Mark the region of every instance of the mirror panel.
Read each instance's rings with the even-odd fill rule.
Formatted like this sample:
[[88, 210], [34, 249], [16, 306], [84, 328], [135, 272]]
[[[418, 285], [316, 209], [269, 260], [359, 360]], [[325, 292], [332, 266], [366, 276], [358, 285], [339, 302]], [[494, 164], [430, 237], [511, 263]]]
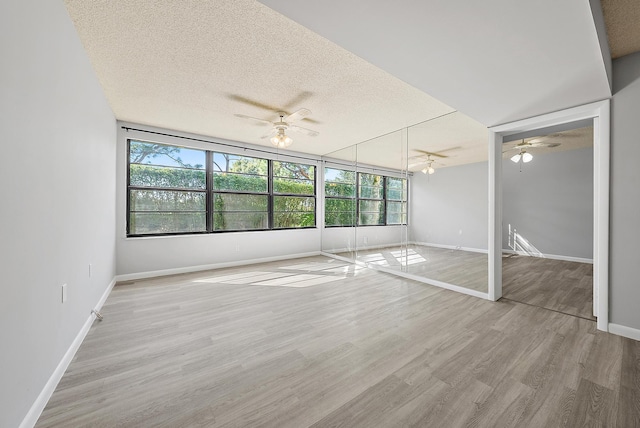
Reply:
[[356, 228], [357, 260], [373, 266], [402, 271], [406, 268], [407, 254], [407, 151], [407, 131], [403, 129], [362, 143], [357, 145], [358, 191], [358, 227]]
[[486, 129], [458, 112], [452, 113], [363, 142], [351, 147], [324, 156], [324, 176], [325, 212], [322, 245], [322, 251], [392, 272], [400, 272], [418, 280], [467, 288], [478, 294], [488, 292], [488, 157]]
[[[460, 128], [459, 111], [448, 115], [413, 126], [408, 129], [409, 163], [408, 167], [411, 172], [410, 189], [409, 234], [410, 238], [409, 253], [412, 260], [408, 265], [408, 272], [419, 276], [485, 293], [488, 291], [488, 153], [486, 140], [472, 140], [485, 129], [475, 129], [473, 124]], [[464, 141], [464, 148], [447, 141]]]
[[352, 146], [323, 156], [323, 167], [319, 172], [319, 180], [322, 186], [321, 193], [324, 197], [323, 227], [322, 232], [322, 251], [355, 261], [356, 257], [356, 195], [357, 189], [356, 174], [357, 146]]

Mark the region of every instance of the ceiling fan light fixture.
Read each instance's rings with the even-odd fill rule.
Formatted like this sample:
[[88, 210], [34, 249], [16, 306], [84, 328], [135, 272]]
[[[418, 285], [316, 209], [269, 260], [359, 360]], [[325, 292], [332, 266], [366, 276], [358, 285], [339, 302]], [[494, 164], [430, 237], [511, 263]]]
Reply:
[[275, 147], [280, 148], [284, 148], [289, 146], [293, 143], [293, 139], [286, 135], [284, 131], [284, 129], [279, 129], [277, 134], [270, 139], [271, 142]]
[[434, 168], [430, 166], [427, 171], [430, 175], [435, 173], [435, 169]]
[[530, 162], [533, 158], [533, 156], [529, 153], [526, 152], [522, 154], [522, 159], [524, 163], [526, 163]]
[[517, 163], [520, 161], [521, 155], [521, 153], [520, 155], [519, 153], [515, 155], [510, 158], [512, 162]]

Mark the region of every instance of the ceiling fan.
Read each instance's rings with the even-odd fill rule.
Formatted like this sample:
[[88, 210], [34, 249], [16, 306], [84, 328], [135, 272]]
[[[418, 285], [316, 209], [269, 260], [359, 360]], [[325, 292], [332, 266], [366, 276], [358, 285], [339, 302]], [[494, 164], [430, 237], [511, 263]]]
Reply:
[[272, 129], [271, 132], [261, 137], [261, 139], [265, 139], [271, 137], [270, 140], [273, 145], [279, 148], [284, 148], [289, 146], [293, 143], [293, 139], [285, 133], [289, 130], [304, 134], [313, 137], [320, 135], [317, 131], [293, 125], [291, 123], [300, 120], [311, 114], [311, 111], [305, 108], [302, 108], [290, 114], [283, 112], [278, 112], [279, 119], [275, 121], [270, 121], [240, 114], [235, 114], [235, 116], [265, 125], [271, 125]]
[[431, 159], [431, 154], [427, 155], [426, 166], [420, 171], [424, 174], [428, 174], [427, 173], [430, 175], [436, 172], [432, 165], [434, 161], [434, 160]]
[[[425, 165], [426, 166], [420, 170], [425, 174], [431, 174], [435, 173], [435, 169], [433, 167], [433, 163], [437, 161], [431, 158], [433, 157], [444, 158], [448, 158], [449, 156], [441, 153], [445, 152], [458, 149], [460, 147], [454, 147], [442, 150], [438, 152], [431, 152], [418, 149], [412, 149], [415, 151], [421, 153], [421, 155], [412, 158], [420, 161], [419, 162], [407, 165], [410, 168], [421, 165]], [[443, 166], [445, 164], [440, 164]]]
[[546, 142], [542, 140], [538, 139], [533, 139], [529, 141], [525, 141], [523, 138], [522, 142], [514, 146], [503, 151], [503, 153], [513, 150], [518, 150], [518, 153], [514, 155], [510, 158], [514, 163], [518, 163], [521, 161], [524, 163], [528, 163], [533, 159], [533, 155], [527, 151], [528, 148], [541, 147], [545, 147], [550, 148], [557, 147], [562, 144], [558, 142]]

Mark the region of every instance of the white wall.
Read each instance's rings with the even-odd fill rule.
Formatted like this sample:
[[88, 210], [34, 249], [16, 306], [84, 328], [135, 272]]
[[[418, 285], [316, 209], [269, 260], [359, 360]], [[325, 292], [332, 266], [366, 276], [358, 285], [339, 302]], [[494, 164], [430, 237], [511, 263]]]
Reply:
[[[75, 338], [90, 317], [90, 313], [109, 286], [115, 274], [115, 151], [116, 133], [115, 118], [107, 103], [63, 3], [59, 1], [24, 0], [0, 2], [0, 79], [2, 90], [0, 101], [3, 158], [0, 174], [2, 207], [0, 211], [0, 264], [2, 296], [0, 302], [0, 427], [16, 427], [20, 425]], [[68, 302], [61, 304], [61, 286], [68, 283]], [[94, 269], [89, 278], [89, 263]]]
[[503, 159], [503, 250], [513, 250], [513, 232], [509, 243], [509, 226], [517, 231], [518, 246], [524, 246], [526, 251], [533, 255], [541, 254], [593, 260], [593, 147], [544, 154], [535, 154], [532, 161], [523, 165], [520, 173], [520, 165], [512, 162], [508, 159]]
[[410, 182], [409, 235], [410, 241], [432, 244], [486, 250], [488, 241], [488, 162], [481, 162], [472, 164], [438, 169], [431, 176], [415, 172]]
[[321, 240], [322, 250], [331, 253], [338, 252], [353, 251], [357, 248], [356, 237], [356, 227], [332, 227], [328, 228], [323, 228]]
[[640, 122], [638, 114], [640, 110], [640, 52], [614, 60], [613, 69], [614, 94], [612, 102], [611, 135], [610, 254], [610, 322], [624, 326], [640, 330], [640, 284], [638, 277], [640, 230], [638, 222], [640, 210], [640, 169], [639, 165], [640, 155]]
[[406, 235], [405, 226], [397, 225], [391, 225], [389, 226], [370, 226], [348, 227], [338, 227], [324, 228], [322, 234], [322, 250], [327, 252], [346, 251], [352, 251], [358, 249], [377, 248], [400, 245], [406, 241]]
[[[276, 154], [266, 154], [262, 152], [252, 152], [251, 147], [269, 151], [269, 148], [205, 137], [139, 125], [119, 123], [118, 129], [117, 168], [117, 202], [116, 207], [117, 229], [117, 271], [119, 278], [126, 279], [226, 266], [278, 259], [289, 258], [319, 253], [321, 246], [321, 235], [320, 228], [308, 229], [252, 232], [234, 232], [194, 235], [126, 238], [126, 170], [127, 162], [126, 143], [128, 138], [185, 146], [202, 149], [241, 153], [254, 156], [275, 158]], [[173, 135], [197, 138], [206, 141], [198, 141], [121, 129], [122, 125]], [[307, 157], [306, 163], [320, 165], [316, 156], [298, 154]], [[214, 142], [235, 145], [240, 149], [215, 144]], [[287, 152], [280, 152], [278, 159], [285, 160]], [[321, 196], [317, 200], [319, 214], [321, 208]], [[317, 216], [317, 224], [321, 224], [321, 215]], [[291, 158], [296, 162], [304, 162], [300, 159]], [[245, 152], [243, 147], [249, 148]]]
[[356, 228], [356, 241], [358, 249], [374, 248], [378, 248], [386, 246], [390, 246], [401, 245], [406, 239], [405, 226], [397, 225], [391, 225], [389, 226], [360, 226]]

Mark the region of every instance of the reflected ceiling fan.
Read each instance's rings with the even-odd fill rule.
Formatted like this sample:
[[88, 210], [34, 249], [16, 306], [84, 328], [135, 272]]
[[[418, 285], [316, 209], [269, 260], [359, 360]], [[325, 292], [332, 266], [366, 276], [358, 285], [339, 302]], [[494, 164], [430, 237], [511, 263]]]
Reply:
[[434, 160], [431, 159], [431, 155], [429, 154], [427, 157], [426, 166], [420, 171], [424, 174], [428, 174], [427, 173], [430, 175], [436, 172], [432, 165], [434, 161]]
[[[420, 161], [418, 162], [409, 164], [407, 168], [411, 168], [417, 166], [424, 165], [426, 166], [420, 170], [425, 174], [431, 175], [436, 172], [433, 166], [434, 163], [439, 163], [431, 157], [448, 158], [449, 156], [442, 153], [445, 152], [455, 150], [461, 147], [453, 147], [447, 149], [441, 150], [438, 152], [431, 152], [418, 149], [412, 149], [415, 151], [421, 153], [421, 155], [413, 157], [409, 159], [414, 159]], [[447, 166], [441, 163], [440, 162], [440, 166]]]
[[562, 144], [558, 142], [546, 142], [540, 139], [533, 139], [529, 141], [525, 141], [523, 138], [522, 142], [514, 146], [503, 151], [503, 153], [513, 150], [518, 150], [518, 152], [510, 158], [515, 164], [520, 162], [527, 163], [533, 159], [533, 155], [527, 151], [528, 148], [543, 147], [550, 148], [557, 147]]
[[270, 121], [241, 114], [235, 114], [237, 117], [253, 121], [260, 124], [273, 126], [271, 132], [261, 137], [262, 140], [270, 137], [271, 142], [275, 147], [282, 148], [290, 146], [293, 142], [292, 138], [285, 133], [289, 130], [307, 135], [313, 137], [318, 136], [319, 132], [291, 124], [300, 120], [311, 114], [311, 111], [305, 108], [302, 108], [290, 114], [283, 112], [278, 112], [279, 119], [275, 121]]

